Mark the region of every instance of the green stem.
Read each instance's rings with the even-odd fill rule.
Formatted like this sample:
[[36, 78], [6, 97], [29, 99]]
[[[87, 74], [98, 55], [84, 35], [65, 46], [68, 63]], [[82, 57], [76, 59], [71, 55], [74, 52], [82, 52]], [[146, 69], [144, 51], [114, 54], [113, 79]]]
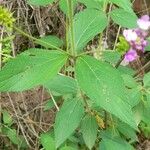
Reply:
[[[102, 51], [103, 46], [102, 48], [103, 38], [103, 34], [105, 33], [101, 33], [99, 39], [99, 43], [96, 54], [97, 59], [100, 59]], [[107, 115], [107, 111], [104, 110], [105, 113], [104, 114], [105, 128], [107, 128], [107, 119], [108, 119]], [[106, 13], [107, 6], [108, 2], [106, 1], [104, 1], [103, 8], [103, 12]]]
[[36, 38], [26, 33], [20, 29], [14, 26], [13, 28], [18, 32], [23, 35], [29, 38], [30, 39], [34, 40], [35, 41], [40, 42], [49, 46], [57, 50], [65, 52], [64, 50], [57, 47], [53, 45], [42, 40]]
[[119, 26], [118, 31], [117, 33], [115, 42], [113, 50], [117, 49], [116, 48], [117, 43], [119, 36], [121, 28], [121, 26]]
[[69, 54], [69, 24], [67, 16], [66, 19], [66, 50]]
[[120, 59], [118, 61], [115, 66], [115, 68], [118, 68], [123, 60], [125, 55], [126, 54], [122, 55]]
[[[100, 59], [102, 48], [103, 37], [103, 33], [101, 33], [99, 39], [99, 43], [96, 54], [96, 58], [99, 59]], [[103, 8], [103, 12], [106, 13], [107, 6], [108, 2], [106, 1], [104, 1]]]
[[102, 46], [103, 38], [103, 33], [101, 33], [99, 39], [99, 44], [97, 49], [96, 50], [96, 58], [99, 59], [100, 59], [102, 50]]
[[73, 1], [72, 0], [68, 0], [69, 15], [69, 21], [71, 36], [71, 44], [70, 53], [72, 56], [76, 56], [75, 48], [74, 37], [74, 27], [73, 20], [74, 12], [73, 5]]

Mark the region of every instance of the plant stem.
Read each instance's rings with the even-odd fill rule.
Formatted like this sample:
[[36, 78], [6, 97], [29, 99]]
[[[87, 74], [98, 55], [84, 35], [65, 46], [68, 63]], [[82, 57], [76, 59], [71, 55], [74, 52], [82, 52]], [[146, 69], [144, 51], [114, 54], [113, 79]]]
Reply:
[[21, 34], [29, 38], [30, 39], [34, 40], [35, 41], [40, 42], [49, 46], [57, 50], [59, 50], [65, 52], [65, 51], [57, 47], [52, 44], [46, 42], [42, 40], [36, 38], [26, 33], [20, 29], [14, 26], [13, 29], [14, 27], [14, 31], [15, 30]]
[[107, 111], [104, 111], [104, 119], [105, 125], [105, 129], [107, 129], [108, 123], [107, 124], [108, 116]]
[[72, 56], [76, 56], [75, 48], [74, 37], [74, 29], [73, 18], [74, 12], [73, 5], [73, 1], [72, 0], [68, 0], [69, 15], [69, 21], [71, 36], [71, 44], [70, 53]]
[[101, 33], [99, 39], [99, 44], [97, 49], [96, 50], [96, 55], [95, 55], [97, 59], [100, 59], [101, 54], [102, 50], [102, 46], [103, 38], [103, 33]]
[[[108, 16], [108, 24], [106, 29], [105, 42], [107, 42], [109, 29], [110, 28], [110, 24], [111, 18], [109, 14]], [[108, 9], [108, 14], [111, 12], [113, 4], [111, 3], [110, 2], [109, 11]]]
[[53, 96], [51, 92], [49, 91], [51, 98], [58, 112], [60, 110]]
[[[2, 62], [2, 42], [0, 42], [0, 70], [1, 72]], [[0, 40], [2, 41], [4, 33], [4, 28], [2, 27], [0, 34]], [[2, 104], [0, 102], [0, 110], [2, 110]], [[2, 117], [2, 113], [0, 111], [0, 119]], [[0, 91], [0, 93], [0, 100], [2, 96], [1, 93]], [[1, 124], [1, 119], [0, 121], [0, 126]]]
[[81, 98], [83, 101], [85, 105], [85, 107], [88, 113], [91, 113], [91, 110], [85, 97], [81, 90], [79, 90], [79, 92], [77, 96], [77, 97], [81, 97]]
[[[96, 54], [96, 58], [99, 59], [100, 59], [101, 54], [102, 50], [103, 46], [102, 48], [103, 38], [103, 33], [100, 33], [99, 42], [99, 43]], [[105, 1], [104, 0], [103, 9], [104, 14], [106, 12], [107, 4], [109, 4]]]
[[119, 36], [121, 28], [121, 26], [119, 26], [118, 31], [116, 37], [115, 43], [113, 49], [114, 51], [116, 47], [116, 46]]
[[115, 68], [118, 68], [123, 60], [125, 55], [125, 53], [122, 57], [121, 55], [121, 58], [120, 58], [115, 66]]
[[[0, 69], [1, 71], [2, 63], [2, 43], [1, 41], [0, 43]], [[4, 32], [4, 28], [1, 29], [1, 33], [0, 40], [2, 41]]]
[[65, 38], [66, 42], [66, 50], [69, 54], [69, 24], [67, 16], [66, 18], [66, 40]]

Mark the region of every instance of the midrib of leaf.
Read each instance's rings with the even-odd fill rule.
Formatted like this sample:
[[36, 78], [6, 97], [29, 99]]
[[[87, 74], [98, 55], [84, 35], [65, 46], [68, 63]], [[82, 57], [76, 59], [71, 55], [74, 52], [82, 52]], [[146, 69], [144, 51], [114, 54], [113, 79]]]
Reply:
[[[15, 77], [22, 74], [21, 80], [23, 78], [24, 78], [25, 75], [24, 74], [30, 71], [34, 66], [27, 66], [30, 68], [25, 68], [23, 71], [11, 76], [5, 80], [0, 83], [2, 83], [12, 78], [17, 78]], [[43, 63], [39, 65], [36, 65], [36, 67], [43, 66], [41, 65], [48, 63], [51, 59], [51, 61], [59, 58], [57, 57], [58, 58], [50, 59], [50, 60]], [[66, 58], [65, 58], [63, 59], [62, 59], [60, 63], [57, 63], [57, 65], [61, 64]], [[2, 88], [6, 85], [5, 84], [0, 87], [1, 88]], [[50, 70], [52, 71], [56, 69], [54, 68], [52, 69]], [[10, 87], [11, 88], [17, 84], [15, 84]]]
[[91, 22], [85, 29], [81, 35], [80, 36], [77, 42], [76, 43], [76, 49], [78, 45], [78, 44], [83, 36], [86, 32], [90, 25], [94, 22], [97, 17], [95, 17]]
[[[79, 101], [76, 101], [76, 105], [75, 103], [73, 110], [72, 108], [72, 112], [71, 110], [69, 114], [68, 120], [70, 120], [71, 114], [73, 114], [74, 111], [77, 106], [78, 102]], [[68, 122], [68, 126], [69, 125], [69, 121], [66, 122]]]
[[[77, 100], [75, 100], [74, 103], [74, 105], [71, 111], [69, 112], [68, 117], [66, 121], [67, 122], [66, 127], [69, 127], [70, 122], [71, 118], [70, 120], [72, 114], [75, 112], [75, 109], [78, 105], [79, 101]], [[62, 127], [63, 124], [59, 124], [59, 128], [63, 129], [63, 125]], [[70, 108], [71, 105], [72, 107], [72, 101], [70, 104], [69, 102], [69, 105], [66, 106]], [[60, 118], [60, 115], [57, 121], [59, 122], [62, 118]], [[55, 145], [60, 144], [60, 140], [59, 143], [57, 140], [58, 143]], [[63, 137], [62, 133], [61, 136], [62, 137]], [[78, 110], [77, 114], [79, 112]], [[70, 131], [69, 133], [71, 134]], [[59, 134], [61, 133], [56, 133]], [[65, 114], [65, 116], [66, 116], [66, 115]], [[72, 130], [72, 132], [73, 132], [73, 131]], [[60, 137], [60, 136], [59, 135], [59, 137]], [[61, 140], [61, 142], [62, 142], [62, 141]]]
[[87, 61], [82, 58], [79, 59], [82, 59], [92, 72], [94, 74], [96, 78], [96, 80], [97, 78], [100, 83], [101, 81], [98, 76], [97, 76], [95, 72], [92, 68], [88, 63]]
[[[99, 82], [100, 84], [101, 81], [98, 76], [97, 76], [95, 72], [88, 63], [87, 61], [80, 57], [81, 60], [87, 65], [94, 75]], [[121, 101], [123, 100], [119, 97], [118, 96], [117, 94], [116, 96], [119, 100], [120, 98], [120, 101], [126, 105], [127, 104], [123, 102], [125, 101]], [[125, 119], [128, 120], [128, 117], [123, 113], [122, 112], [122, 117], [123, 115]], [[104, 108], [105, 110], [105, 106], [101, 106]], [[113, 113], [114, 114], [111, 110], [110, 113]], [[116, 114], [115, 112], [115, 116], [118, 116]], [[119, 118], [121, 119], [120, 116]]]
[[[69, 88], [75, 91], [76, 91], [76, 88], [73, 86], [68, 85], [70, 84], [65, 84], [64, 87]], [[68, 76], [67, 76], [68, 78], [72, 79], [74, 79], [70, 77]], [[49, 87], [48, 83], [46, 87], [48, 88]], [[77, 83], [75, 79], [73, 80]], [[72, 82], [68, 82], [71, 83], [72, 85]], [[49, 89], [51, 89], [50, 87]], [[63, 75], [62, 74], [62, 76], [63, 76]], [[74, 83], [73, 84], [74, 86]]]
[[[39, 67], [50, 62], [54, 60], [57, 60], [59, 57], [55, 58], [53, 58], [43, 62], [43, 63], [38, 64], [40, 65], [35, 64], [35, 66], [34, 65], [32, 66], [28, 66], [30, 69], [34, 67], [38, 67]], [[64, 60], [64, 59], [63, 58], [63, 60]]]
[[[50, 60], [49, 60], [43, 63], [38, 65], [32, 66], [27, 65], [24, 69], [21, 69], [23, 70], [19, 72], [14, 75], [12, 75], [8, 78], [6, 80], [18, 75], [22, 73], [24, 73], [28, 72], [31, 68], [38, 67], [39, 67], [44, 64], [48, 63], [48, 62], [59, 58], [55, 58]], [[63, 60], [64, 60], [64, 59], [63, 58]], [[5, 76], [5, 75], [4, 74], [4, 76]], [[3, 77], [3, 76], [2, 75], [2, 77]], [[4, 79], [4, 81], [5, 81], [5, 80]], [[2, 82], [3, 82], [3, 81], [2, 80]]]

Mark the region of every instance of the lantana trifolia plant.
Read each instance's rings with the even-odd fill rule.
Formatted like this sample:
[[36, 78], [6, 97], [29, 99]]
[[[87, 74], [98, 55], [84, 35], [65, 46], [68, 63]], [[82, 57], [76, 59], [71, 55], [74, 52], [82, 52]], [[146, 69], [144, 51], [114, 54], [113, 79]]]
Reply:
[[[149, 50], [147, 47], [149, 46], [148, 31], [150, 28], [150, 19], [148, 14], [138, 18], [132, 9], [132, 4], [130, 0], [61, 0], [56, 2], [59, 4], [59, 8], [65, 16], [66, 22], [66, 33], [65, 37], [61, 39], [54, 35], [50, 35], [40, 38], [36, 38], [26, 33], [15, 25], [15, 20], [9, 12], [4, 8], [0, 6], [0, 23], [4, 28], [6, 32], [11, 32], [15, 31], [33, 40], [40, 48], [31, 48], [8, 60], [7, 63], [4, 63], [0, 72], [0, 92], [19, 92], [32, 89], [38, 86], [43, 86], [50, 94], [54, 106], [57, 110], [54, 126], [48, 131], [39, 135], [41, 144], [45, 150], [78, 150], [83, 149], [112, 150], [133, 150], [138, 140], [137, 133], [141, 131], [149, 132], [149, 130], [145, 131], [145, 127], [150, 127], [150, 119], [148, 114], [150, 114], [150, 73], [145, 73], [144, 77], [140, 81], [141, 78], [137, 72], [131, 69], [128, 65], [122, 66], [122, 62], [130, 63], [140, 57], [139, 54]], [[105, 29], [109, 26], [110, 20], [116, 24], [123, 28], [123, 33], [118, 32], [117, 41], [120, 40], [116, 45], [116, 49], [112, 50], [107, 50], [103, 48], [103, 38], [105, 35]], [[28, 0], [28, 4], [37, 7], [51, 5], [55, 4], [55, 0]], [[92, 39], [99, 36], [97, 49], [88, 51], [85, 48]], [[84, 5], [84, 10], [76, 11], [77, 5]], [[61, 107], [56, 103], [57, 96], [61, 97]], [[68, 77], [67, 70], [72, 70]], [[146, 67], [150, 64], [149, 60]], [[3, 56], [3, 49], [1, 52]], [[106, 8], [111, 7], [111, 9]]]

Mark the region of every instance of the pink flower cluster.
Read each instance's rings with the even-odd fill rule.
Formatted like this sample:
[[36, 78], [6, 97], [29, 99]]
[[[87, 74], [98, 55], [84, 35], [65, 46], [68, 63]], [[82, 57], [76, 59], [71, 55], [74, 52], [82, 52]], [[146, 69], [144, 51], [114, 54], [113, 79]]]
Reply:
[[137, 58], [138, 56], [138, 52], [144, 52], [144, 50], [148, 43], [146, 39], [148, 33], [147, 31], [150, 27], [150, 17], [147, 15], [145, 15], [143, 16], [137, 20], [137, 24], [139, 28], [133, 29], [124, 30], [123, 33], [123, 34], [125, 38], [128, 42], [130, 46], [130, 48], [126, 54], [125, 53], [124, 61], [127, 62], [131, 62]]

